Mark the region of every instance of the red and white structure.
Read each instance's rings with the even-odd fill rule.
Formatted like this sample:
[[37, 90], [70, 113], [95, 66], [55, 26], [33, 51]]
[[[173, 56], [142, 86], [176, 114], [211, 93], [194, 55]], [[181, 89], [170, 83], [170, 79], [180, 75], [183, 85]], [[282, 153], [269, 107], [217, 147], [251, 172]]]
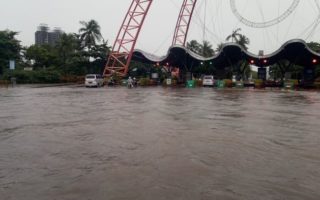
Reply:
[[129, 65], [131, 61], [133, 51], [141, 29], [146, 16], [153, 1], [154, 0], [132, 0], [132, 2], [121, 26], [115, 41], [110, 55], [109, 56], [107, 63], [105, 67], [103, 75], [106, 76], [111, 76], [112, 74], [116, 74], [120, 76], [124, 76], [127, 74]]
[[179, 14], [176, 26], [172, 43], [172, 45], [180, 45], [185, 46], [186, 41], [190, 24], [194, 10], [195, 6], [196, 6], [197, 0], [184, 0]]
[[[111, 76], [112, 74], [116, 74], [122, 76], [126, 76], [131, 61], [133, 52], [141, 29], [146, 16], [147, 16], [148, 12], [153, 0], [132, 0], [132, 2], [121, 26], [108, 59], [107, 63], [105, 67], [103, 75], [106, 76]], [[175, 29], [172, 45], [180, 45], [185, 46], [186, 41], [191, 20], [193, 13], [197, 0], [184, 0], [180, 11]]]

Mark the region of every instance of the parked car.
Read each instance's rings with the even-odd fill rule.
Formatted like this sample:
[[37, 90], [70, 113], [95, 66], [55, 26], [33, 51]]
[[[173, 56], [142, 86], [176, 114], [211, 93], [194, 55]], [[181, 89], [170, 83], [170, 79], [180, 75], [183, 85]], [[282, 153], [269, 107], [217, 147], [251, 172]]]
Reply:
[[87, 74], [85, 78], [85, 86], [88, 87], [100, 87], [104, 85], [104, 80], [102, 76], [98, 74]]
[[202, 84], [205, 88], [206, 86], [213, 87], [214, 85], [214, 81], [215, 83], [214, 78], [214, 76], [212, 75], [205, 75], [202, 80]]

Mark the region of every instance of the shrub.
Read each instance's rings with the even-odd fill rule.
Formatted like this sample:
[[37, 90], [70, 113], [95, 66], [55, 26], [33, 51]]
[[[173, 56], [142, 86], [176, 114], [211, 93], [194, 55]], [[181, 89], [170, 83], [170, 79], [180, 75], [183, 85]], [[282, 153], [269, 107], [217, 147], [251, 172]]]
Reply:
[[140, 78], [139, 83], [140, 86], [146, 86], [150, 85], [150, 79], [148, 78]]
[[56, 83], [60, 82], [60, 73], [56, 71], [38, 70], [40, 71], [28, 71], [17, 70], [13, 71], [8, 71], [7, 74], [3, 75], [6, 80], [10, 80], [11, 77], [15, 77], [17, 81], [17, 83], [23, 84], [36, 83]]
[[262, 88], [264, 85], [264, 81], [261, 79], [257, 79], [253, 82], [255, 83], [255, 87], [258, 88]]
[[85, 76], [77, 76], [73, 75], [70, 75], [66, 76], [61, 76], [60, 78], [60, 82], [67, 83], [83, 83], [85, 79]]
[[224, 80], [225, 87], [232, 87], [233, 85], [233, 84], [232, 80], [228, 79], [224, 79], [223, 82]]

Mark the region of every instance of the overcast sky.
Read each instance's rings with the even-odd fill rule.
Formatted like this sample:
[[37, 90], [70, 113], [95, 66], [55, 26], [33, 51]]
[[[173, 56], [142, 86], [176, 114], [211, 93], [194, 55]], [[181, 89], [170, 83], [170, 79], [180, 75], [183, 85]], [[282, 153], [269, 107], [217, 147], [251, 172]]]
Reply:
[[[7, 29], [20, 32], [18, 37], [24, 46], [34, 44], [34, 33], [40, 23], [46, 23], [50, 28], [59, 27], [66, 32], [77, 32], [80, 27], [79, 21], [83, 20], [88, 21], [93, 18], [100, 24], [103, 37], [112, 44], [127, 10], [132, 0], [22, 0], [0, 0], [0, 30]], [[188, 40], [194, 39], [201, 41], [204, 39], [209, 41], [213, 44], [214, 48], [220, 43], [224, 41], [227, 35], [237, 28], [242, 28], [241, 32], [249, 37], [251, 41], [249, 49], [252, 53], [257, 53], [261, 48], [267, 53], [277, 50], [284, 42], [290, 39], [297, 38], [320, 42], [320, 30], [319, 25], [313, 33], [312, 30], [312, 24], [320, 14], [315, 2], [319, 0], [301, 0], [299, 5], [295, 11], [285, 20], [277, 25], [267, 28], [260, 29], [248, 27], [240, 23], [238, 19], [231, 12], [229, 0], [198, 0], [196, 11], [191, 25]], [[174, 29], [182, 0], [154, 0], [151, 8], [136, 46], [138, 48], [159, 55], [165, 54], [171, 43]], [[236, 0], [236, 5], [239, 13], [249, 20], [259, 22], [267, 21], [276, 18], [286, 11], [294, 0]]]

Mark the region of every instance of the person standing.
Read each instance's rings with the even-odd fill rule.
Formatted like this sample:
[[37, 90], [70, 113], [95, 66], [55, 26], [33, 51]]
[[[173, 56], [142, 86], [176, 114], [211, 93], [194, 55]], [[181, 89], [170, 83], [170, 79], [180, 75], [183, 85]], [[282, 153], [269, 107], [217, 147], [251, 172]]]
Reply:
[[133, 80], [129, 75], [128, 81], [127, 79], [127, 84], [128, 88], [133, 88]]

